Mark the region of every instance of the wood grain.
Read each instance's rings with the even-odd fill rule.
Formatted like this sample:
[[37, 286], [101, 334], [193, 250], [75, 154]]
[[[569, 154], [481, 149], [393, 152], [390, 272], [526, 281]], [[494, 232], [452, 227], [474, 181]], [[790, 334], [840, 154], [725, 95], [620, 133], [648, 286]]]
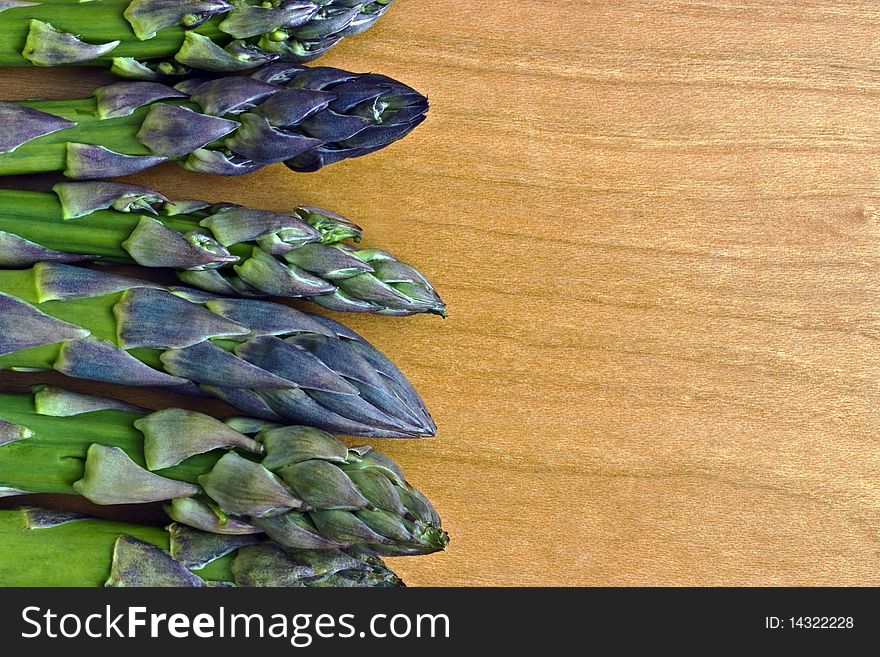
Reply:
[[[413, 585], [817, 585], [880, 584], [880, 384], [880, 111], [880, 15], [874, 2], [806, 1], [584, 1], [463, 3], [452, 0], [400, 0], [372, 32], [344, 43], [321, 63], [388, 73], [430, 94], [431, 118], [406, 140], [377, 154], [306, 176], [275, 167], [246, 178], [217, 180], [166, 167], [132, 179], [175, 195], [200, 195], [280, 209], [302, 202], [327, 206], [366, 225], [368, 244], [384, 246], [423, 268], [449, 302], [450, 319], [351, 317], [348, 321], [398, 362], [421, 390], [441, 429], [436, 440], [380, 442], [436, 502], [453, 540], [447, 553], [392, 564]], [[62, 95], [90, 89], [96, 77], [3, 71], [2, 96]], [[4, 375], [5, 386], [22, 385], [34, 376]]]

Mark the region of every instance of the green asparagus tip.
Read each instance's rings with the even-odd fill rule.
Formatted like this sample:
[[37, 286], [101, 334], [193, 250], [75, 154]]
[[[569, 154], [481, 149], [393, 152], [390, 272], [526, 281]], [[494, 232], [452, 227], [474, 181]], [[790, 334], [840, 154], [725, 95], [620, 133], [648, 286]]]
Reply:
[[437, 549], [437, 551], [441, 551], [445, 550], [449, 543], [450, 539], [448, 533], [439, 527], [433, 525], [429, 525], [425, 533], [425, 542], [434, 545]]

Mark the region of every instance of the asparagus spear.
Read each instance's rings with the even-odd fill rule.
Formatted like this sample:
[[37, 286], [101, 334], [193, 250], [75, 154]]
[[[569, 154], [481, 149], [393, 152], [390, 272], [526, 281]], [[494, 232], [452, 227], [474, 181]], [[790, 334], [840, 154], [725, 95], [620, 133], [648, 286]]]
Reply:
[[385, 315], [407, 315], [430, 312], [445, 316], [445, 306], [427, 280], [417, 270], [379, 249], [358, 249], [343, 242], [349, 238], [359, 241], [362, 230], [350, 221], [325, 210], [302, 206], [284, 215], [227, 204], [217, 205], [194, 201], [171, 202], [160, 193], [138, 186], [106, 182], [72, 182], [55, 185], [55, 194], [0, 189], [0, 267], [22, 267], [48, 260], [66, 262], [93, 260], [179, 269], [182, 282], [219, 294], [250, 296], [270, 295], [307, 298], [329, 309], [347, 312], [369, 312]]
[[171, 408], [151, 413], [121, 406], [118, 401], [81, 395], [57, 388], [36, 386], [32, 395], [0, 395], [0, 416], [12, 430], [0, 451], [0, 488], [8, 492], [79, 494], [96, 504], [134, 504], [168, 501], [168, 513], [175, 521], [206, 531], [234, 535], [265, 533], [284, 547], [303, 549], [365, 548], [382, 555], [415, 555], [443, 550], [448, 540], [432, 504], [406, 481], [400, 468], [388, 457], [368, 447], [348, 448], [331, 434], [309, 427], [277, 425], [240, 417], [224, 422], [197, 412]]
[[110, 0], [85, 4], [80, 0], [0, 0], [0, 66], [23, 66], [96, 65], [110, 67], [119, 75], [144, 79], [154, 79], [161, 75], [181, 74], [193, 68], [219, 72], [241, 71], [276, 60], [303, 62], [318, 58], [344, 37], [361, 33], [373, 25], [391, 5], [393, 0]]
[[403, 438], [433, 435], [436, 427], [407, 378], [385, 357], [362, 338], [336, 321], [263, 300], [228, 299], [186, 288], [169, 288], [132, 278], [55, 263], [41, 263], [28, 270], [0, 270], [0, 370], [53, 370], [74, 377], [127, 385], [171, 387], [182, 392], [216, 395], [249, 414], [278, 422], [284, 419], [344, 434]]
[[190, 171], [226, 175], [243, 175], [269, 164], [283, 162], [294, 171], [315, 171], [327, 164], [372, 153], [405, 136], [424, 120], [428, 107], [427, 99], [410, 87], [382, 75], [353, 73], [326, 67], [308, 68], [291, 64], [272, 64], [251, 75], [186, 80], [173, 87], [154, 82], [121, 82], [98, 88], [90, 98], [71, 100], [41, 100], [0, 102], [0, 176], [61, 171], [72, 179], [93, 179], [128, 175], [173, 159]]
[[284, 550], [275, 544], [252, 536], [222, 536], [201, 532], [174, 522], [165, 529], [128, 523], [103, 520], [77, 514], [26, 507], [0, 512], [0, 586], [94, 587], [98, 586], [127, 587], [159, 586], [164, 587], [243, 586], [300, 587], [379, 587], [402, 586], [402, 581], [387, 568], [378, 557], [351, 551]]

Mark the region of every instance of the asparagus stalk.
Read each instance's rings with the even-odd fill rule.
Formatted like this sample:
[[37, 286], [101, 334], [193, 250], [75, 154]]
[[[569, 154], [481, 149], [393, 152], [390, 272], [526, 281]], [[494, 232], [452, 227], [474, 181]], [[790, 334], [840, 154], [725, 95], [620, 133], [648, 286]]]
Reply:
[[351, 435], [410, 438], [434, 434], [435, 426], [421, 400], [404, 375], [390, 361], [358, 335], [337, 322], [268, 301], [224, 298], [187, 288], [169, 288], [136, 279], [46, 261], [26, 270], [0, 270], [0, 370], [54, 370], [69, 376], [126, 385], [168, 387], [184, 392], [215, 395], [251, 415], [274, 421], [286, 420]]
[[448, 540], [435, 509], [421, 493], [407, 483], [400, 468], [390, 458], [368, 447], [348, 448], [334, 436], [313, 428], [260, 422], [247, 418], [234, 418], [227, 423], [194, 411], [167, 409], [151, 413], [123, 407], [117, 402], [38, 385], [32, 395], [0, 395], [0, 416], [10, 428], [6, 444], [0, 447], [0, 488], [10, 495], [20, 492], [78, 494], [97, 504], [135, 504], [168, 501], [168, 515], [178, 522], [206, 531], [234, 535], [265, 533], [284, 547], [303, 549], [363, 548], [383, 555], [425, 554], [444, 549]]
[[110, 67], [119, 75], [144, 79], [184, 73], [194, 68], [218, 72], [234, 72], [248, 69], [276, 60], [302, 62], [313, 60], [329, 50], [344, 37], [361, 33], [373, 25], [392, 4], [393, 0], [106, 0], [88, 3], [78, 0], [2, 0], [0, 4], [0, 66], [30, 66], [91, 65]]
[[387, 568], [378, 557], [351, 551], [284, 550], [275, 544], [252, 536], [239, 537], [208, 534], [173, 522], [165, 529], [128, 523], [103, 520], [77, 514], [26, 507], [0, 511], [0, 560], [0, 586], [51, 587], [145, 587], [262, 586], [285, 587], [379, 587], [402, 586], [402, 581]]
[[428, 107], [427, 99], [409, 87], [382, 75], [351, 73], [326, 67], [308, 68], [291, 64], [271, 64], [249, 77], [237, 76], [186, 80], [173, 87], [153, 82], [120, 82], [99, 88], [86, 99], [0, 102], [0, 176], [61, 171], [72, 179], [95, 179], [133, 174], [169, 160], [178, 161], [186, 170], [223, 175], [241, 175], [281, 161], [294, 171], [315, 171], [328, 164], [374, 152], [405, 136], [424, 120]]
[[284, 215], [227, 204], [217, 205], [194, 201], [172, 202], [158, 192], [132, 185], [104, 182], [73, 182], [56, 184], [54, 194], [0, 189], [0, 267], [26, 267], [42, 261], [77, 262], [87, 260], [174, 268], [183, 282], [217, 294], [249, 296], [274, 295], [309, 299], [328, 309], [347, 312], [368, 312], [385, 315], [406, 315], [429, 312], [445, 316], [445, 306], [428, 281], [415, 269], [379, 249], [359, 249], [343, 242], [349, 238], [359, 241], [362, 231], [357, 225], [333, 213], [304, 205]]

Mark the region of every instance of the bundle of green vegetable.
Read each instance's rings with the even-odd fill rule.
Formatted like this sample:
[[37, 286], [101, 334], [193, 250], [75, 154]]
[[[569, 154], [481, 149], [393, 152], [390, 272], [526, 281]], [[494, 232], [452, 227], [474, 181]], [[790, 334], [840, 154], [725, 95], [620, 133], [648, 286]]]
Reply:
[[[284, 213], [190, 200], [175, 201], [144, 187], [103, 181], [57, 184], [50, 193], [0, 189], [0, 371], [57, 371], [68, 376], [123, 385], [162, 387], [195, 397], [216, 396], [249, 415], [225, 420], [173, 407], [153, 412], [112, 399], [87, 396], [40, 384], [30, 395], [0, 394], [0, 498], [35, 493], [78, 495], [98, 505], [163, 503], [171, 524], [163, 529], [38, 509], [0, 510], [0, 541], [10, 544], [4, 555], [30, 554], [28, 563], [0, 558], [0, 585], [117, 586], [402, 586], [380, 556], [422, 555], [444, 550], [449, 539], [431, 502], [407, 481], [395, 461], [368, 446], [350, 448], [331, 433], [394, 438], [432, 437], [437, 429], [420, 397], [401, 370], [363, 338], [334, 320], [256, 297], [306, 298], [330, 310], [398, 316], [429, 312], [445, 316], [445, 305], [421, 272], [382, 250], [356, 247], [362, 229], [342, 216], [306, 205]], [[322, 54], [342, 38], [368, 29], [394, 0], [0, 0], [0, 66], [100, 65], [137, 80], [110, 84], [83, 99], [0, 102], [0, 175], [58, 172], [81, 181], [128, 175], [170, 160], [193, 172], [238, 176], [280, 161], [301, 173], [374, 152], [407, 135], [425, 119], [429, 104], [422, 94], [386, 76], [299, 65]], [[189, 287], [173, 287], [73, 265], [88, 262], [169, 268]], [[262, 66], [249, 76], [187, 78], [170, 87], [155, 80], [199, 70], [229, 74]]]
[[445, 306], [429, 282], [417, 270], [379, 249], [359, 249], [345, 243], [346, 239], [360, 240], [362, 232], [357, 225], [329, 211], [303, 206], [285, 214], [250, 209], [235, 205], [187, 201], [172, 202], [160, 193], [142, 187], [108, 182], [74, 182], [55, 185], [54, 194], [0, 189], [0, 267], [26, 267], [42, 261], [75, 262], [90, 260], [177, 269], [183, 282], [217, 294], [251, 296], [270, 295], [307, 298], [333, 311], [402, 315], [428, 312], [445, 315]]
[[435, 510], [428, 500], [406, 481], [400, 468], [388, 457], [368, 447], [348, 448], [331, 434], [309, 427], [280, 425], [247, 418], [234, 418], [225, 422], [197, 412], [170, 408], [150, 413], [109, 400], [38, 385], [32, 395], [0, 395], [0, 489], [7, 495], [30, 493], [78, 494], [97, 504], [134, 504], [168, 501], [168, 515], [177, 522], [210, 532], [245, 536], [264, 532], [282, 546], [298, 549], [366, 549], [382, 555], [416, 555], [443, 550], [448, 540]]
[[61, 171], [72, 179], [94, 179], [132, 174], [173, 159], [190, 171], [223, 175], [240, 175], [282, 161], [291, 169], [304, 172], [315, 171], [328, 164], [374, 152], [405, 136], [424, 120], [429, 105], [426, 98], [408, 86], [379, 74], [358, 74], [325, 67], [310, 68], [289, 64], [269, 65], [249, 77], [241, 76], [185, 80], [172, 87], [154, 82], [120, 82], [96, 89], [92, 97], [82, 99], [0, 102], [0, 176]]
[[186, 73], [192, 68], [219, 72], [232, 72], [257, 67], [275, 60], [303, 62], [317, 58], [345, 37], [361, 33], [373, 25], [392, 4], [393, 0], [99, 0], [86, 3], [82, 0], [0, 0], [0, 66], [21, 66], [98, 65], [112, 68], [118, 75], [143, 79]]
[[35, 508], [0, 510], [0, 544], [16, 548], [0, 551], [0, 584], [6, 586], [107, 587], [193, 587], [216, 586], [277, 587], [386, 587], [403, 586], [403, 582], [376, 556], [355, 550], [303, 550], [285, 549], [270, 541], [252, 535], [228, 536], [205, 533], [174, 522], [164, 529], [130, 523], [102, 520], [78, 514]]

